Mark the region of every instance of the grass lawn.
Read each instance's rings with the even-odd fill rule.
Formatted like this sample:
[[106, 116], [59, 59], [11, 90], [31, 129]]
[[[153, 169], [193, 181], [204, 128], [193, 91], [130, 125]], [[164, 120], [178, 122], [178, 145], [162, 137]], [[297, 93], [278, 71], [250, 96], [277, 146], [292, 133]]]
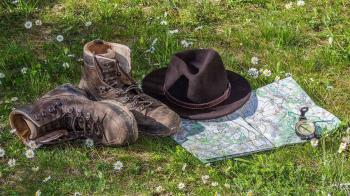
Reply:
[[[296, 0], [289, 6], [288, 1], [268, 0], [187, 1], [183, 0], [164, 1], [146, 0], [20, 0], [16, 3], [11, 0], [1, 0], [0, 5], [0, 72], [5, 75], [0, 81], [0, 146], [7, 153], [0, 160], [0, 195], [34, 195], [39, 189], [43, 195], [72, 195], [76, 192], [86, 195], [141, 195], [158, 194], [156, 187], [160, 186], [164, 189], [161, 194], [168, 195], [224, 195], [241, 194], [245, 195], [286, 194], [350, 194], [350, 169], [349, 152], [337, 153], [342, 137], [347, 136], [346, 130], [350, 120], [350, 2], [346, 0], [317, 0], [305, 1], [305, 5], [299, 7]], [[125, 44], [132, 49], [133, 75], [138, 81], [153, 69], [166, 66], [173, 53], [184, 49], [185, 41], [191, 48], [210, 47], [219, 51], [227, 68], [248, 77], [254, 89], [273, 82], [276, 76], [283, 78], [289, 72], [317, 104], [331, 112], [342, 120], [342, 126], [333, 133], [321, 138], [317, 147], [312, 147], [309, 143], [284, 147], [264, 153], [204, 165], [169, 138], [155, 138], [141, 137], [136, 144], [124, 148], [86, 147], [83, 141], [39, 148], [33, 159], [27, 159], [24, 155], [26, 148], [10, 131], [8, 115], [12, 108], [31, 102], [55, 86], [65, 83], [76, 83], [80, 80], [82, 48], [86, 42], [97, 38]], [[249, 76], [247, 72], [251, 67], [269, 69], [273, 74], [269, 77], [260, 76], [256, 79]], [[113, 165], [117, 160], [125, 164], [120, 172], [113, 170]], [[8, 161], [12, 158], [16, 159], [16, 165], [9, 168]], [[251, 57], [258, 57], [259, 65], [251, 64]], [[208, 183], [204, 184], [201, 179], [203, 175], [209, 175]], [[32, 27], [28, 29], [24, 26], [27, 21], [32, 21]], [[179, 183], [185, 183], [185, 189], [178, 189]], [[58, 34], [64, 37], [62, 42], [57, 41]]]

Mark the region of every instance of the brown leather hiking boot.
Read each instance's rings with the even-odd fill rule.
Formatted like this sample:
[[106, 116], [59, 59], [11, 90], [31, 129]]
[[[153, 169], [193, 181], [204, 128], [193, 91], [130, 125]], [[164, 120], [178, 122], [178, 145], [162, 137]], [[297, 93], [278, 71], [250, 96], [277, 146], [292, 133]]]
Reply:
[[10, 125], [26, 145], [33, 141], [38, 145], [45, 144], [52, 144], [70, 140], [88, 138], [92, 139], [97, 144], [101, 143], [105, 145], [118, 146], [134, 143], [138, 137], [138, 130], [136, 120], [130, 111], [125, 107], [114, 101], [100, 101], [96, 102], [88, 99], [86, 93], [82, 90], [69, 84], [65, 84], [58, 87], [44, 95], [32, 104], [22, 107], [11, 112], [9, 117]]
[[86, 44], [84, 47], [84, 66], [79, 87], [85, 90], [93, 97], [97, 100], [112, 99], [117, 101], [128, 107], [135, 117], [139, 127], [139, 131], [147, 135], [156, 136], [168, 136], [173, 134], [179, 130], [180, 124], [180, 117], [173, 111], [159, 101], [143, 93], [139, 87], [130, 75], [131, 66], [130, 55], [130, 50], [127, 46], [119, 44], [96, 40]]

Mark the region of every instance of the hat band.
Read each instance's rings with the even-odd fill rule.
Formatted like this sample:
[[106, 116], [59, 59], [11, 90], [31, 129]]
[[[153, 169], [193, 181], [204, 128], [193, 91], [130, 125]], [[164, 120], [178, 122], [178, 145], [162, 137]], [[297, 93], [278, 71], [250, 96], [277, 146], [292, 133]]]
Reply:
[[165, 85], [163, 91], [165, 96], [169, 101], [178, 106], [188, 109], [205, 109], [213, 107], [221, 103], [227, 99], [230, 95], [231, 89], [231, 85], [232, 84], [228, 83], [228, 86], [224, 93], [219, 97], [215, 99], [205, 103], [196, 104], [184, 102], [172, 96], [165, 88]]

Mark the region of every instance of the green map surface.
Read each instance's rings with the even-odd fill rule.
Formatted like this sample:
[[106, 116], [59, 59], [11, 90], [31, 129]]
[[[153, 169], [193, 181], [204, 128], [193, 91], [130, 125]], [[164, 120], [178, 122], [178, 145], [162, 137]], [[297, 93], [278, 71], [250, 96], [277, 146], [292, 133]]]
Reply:
[[319, 134], [332, 130], [338, 127], [340, 123], [339, 119], [331, 113], [316, 105], [300, 86], [296, 82], [293, 78], [289, 77], [260, 88], [253, 92], [248, 102], [239, 110], [224, 117], [212, 120], [200, 121], [196, 121], [183, 119], [180, 132], [173, 136], [174, 140], [192, 154], [205, 163], [235, 157], [242, 156], [257, 152], [268, 150], [285, 145], [306, 142], [298, 137], [295, 132], [295, 124], [299, 121], [300, 108], [306, 106], [310, 108], [306, 115], [307, 119], [315, 123]]

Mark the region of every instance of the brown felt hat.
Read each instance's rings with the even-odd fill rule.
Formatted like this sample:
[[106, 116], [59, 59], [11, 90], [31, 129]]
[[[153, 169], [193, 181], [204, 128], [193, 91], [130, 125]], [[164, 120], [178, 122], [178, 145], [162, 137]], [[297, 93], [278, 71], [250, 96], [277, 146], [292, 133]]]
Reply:
[[199, 120], [211, 119], [221, 117], [233, 112], [241, 107], [250, 98], [251, 88], [248, 81], [240, 75], [225, 69], [224, 65], [220, 56], [217, 52], [212, 49], [195, 49], [188, 50], [174, 54], [168, 67], [156, 70], [147, 75], [142, 82], [142, 87], [145, 93], [161, 101], [166, 104], [183, 118]]

